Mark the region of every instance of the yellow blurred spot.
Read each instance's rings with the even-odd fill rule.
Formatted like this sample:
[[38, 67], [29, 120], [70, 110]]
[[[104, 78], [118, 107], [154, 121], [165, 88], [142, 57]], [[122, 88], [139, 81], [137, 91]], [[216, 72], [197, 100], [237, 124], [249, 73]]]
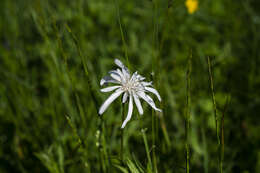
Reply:
[[198, 0], [186, 0], [185, 4], [189, 13], [191, 14], [195, 12], [198, 8]]

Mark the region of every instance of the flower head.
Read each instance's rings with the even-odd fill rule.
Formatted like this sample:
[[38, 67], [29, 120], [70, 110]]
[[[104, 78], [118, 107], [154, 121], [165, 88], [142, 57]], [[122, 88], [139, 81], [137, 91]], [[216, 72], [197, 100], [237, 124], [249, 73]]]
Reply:
[[192, 14], [198, 9], [198, 0], [186, 0], [185, 4], [187, 8], [189, 13]]
[[102, 105], [99, 110], [99, 115], [103, 114], [110, 104], [117, 98], [122, 94], [123, 94], [122, 102], [125, 103], [128, 99], [129, 101], [128, 108], [128, 112], [127, 116], [122, 125], [121, 128], [124, 128], [127, 123], [131, 118], [133, 111], [133, 102], [135, 103], [139, 113], [141, 116], [143, 113], [143, 109], [140, 100], [140, 98], [147, 102], [151, 107], [157, 111], [161, 111], [161, 110], [157, 108], [153, 100], [147, 93], [150, 92], [156, 95], [159, 101], [161, 101], [161, 98], [158, 92], [153, 88], [152, 87], [152, 82], [145, 82], [145, 77], [144, 77], [140, 75], [136, 72], [131, 75], [129, 71], [120, 60], [116, 59], [115, 60], [115, 64], [119, 67], [117, 70], [113, 70], [109, 72], [110, 76], [105, 76], [105, 77], [101, 79], [100, 84], [102, 86], [105, 84], [112, 83], [116, 85], [101, 89], [101, 92], [109, 92], [114, 91], [107, 99]]

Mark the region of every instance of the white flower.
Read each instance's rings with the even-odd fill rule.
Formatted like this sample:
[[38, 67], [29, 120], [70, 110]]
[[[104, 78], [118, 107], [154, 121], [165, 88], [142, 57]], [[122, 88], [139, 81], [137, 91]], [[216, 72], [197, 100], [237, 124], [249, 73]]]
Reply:
[[117, 85], [101, 89], [101, 92], [109, 92], [114, 91], [102, 105], [99, 110], [99, 115], [103, 114], [110, 104], [117, 98], [122, 94], [123, 94], [122, 102], [125, 103], [129, 98], [128, 112], [127, 116], [122, 125], [121, 128], [124, 128], [126, 124], [131, 118], [133, 110], [133, 99], [137, 107], [139, 114], [143, 115], [143, 109], [140, 102], [139, 98], [141, 98], [145, 101], [154, 109], [161, 112], [161, 110], [156, 107], [154, 102], [152, 98], [148, 95], [145, 93], [150, 92], [156, 95], [159, 101], [161, 101], [161, 98], [159, 94], [155, 89], [150, 86], [152, 86], [152, 82], [144, 82], [145, 78], [137, 73], [138, 72], [133, 73], [131, 77], [129, 70], [123, 64], [120, 60], [116, 59], [115, 59], [114, 63], [122, 69], [113, 70], [109, 72], [110, 76], [105, 76], [105, 77], [101, 79], [100, 84], [101, 86], [105, 85], [103, 84], [112, 83]]

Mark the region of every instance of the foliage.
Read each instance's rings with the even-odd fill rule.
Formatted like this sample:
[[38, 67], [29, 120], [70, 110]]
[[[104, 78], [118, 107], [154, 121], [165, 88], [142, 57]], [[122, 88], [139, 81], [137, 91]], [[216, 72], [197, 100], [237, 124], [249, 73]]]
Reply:
[[[260, 74], [259, 33], [260, 25], [259, 0], [217, 0], [213, 1], [199, 0], [197, 10], [192, 14], [188, 13], [184, 0], [134, 0], [130, 1], [114, 0], [72, 0], [33, 0], [1, 0], [0, 7], [0, 172], [49, 172], [53, 173], [74, 172], [154, 172], [185, 172], [186, 147], [184, 143], [189, 142], [190, 152], [190, 172], [219, 172], [220, 158], [223, 158], [223, 172], [260, 172], [260, 138], [259, 134], [260, 90]], [[136, 70], [149, 79], [153, 80], [162, 97], [161, 107], [164, 113], [156, 114], [146, 105], [142, 118], [135, 109], [133, 117], [124, 130], [124, 160], [120, 161], [121, 108], [120, 101], [115, 102], [101, 117], [97, 115], [97, 110], [107, 96], [100, 93], [99, 81], [113, 66], [113, 58], [118, 58], [130, 67], [132, 73]], [[224, 147], [220, 150], [216, 136], [214, 109], [211, 94], [215, 95], [216, 109], [219, 125], [219, 130], [223, 129], [223, 137], [221, 141]], [[190, 121], [188, 141], [185, 141], [185, 112], [190, 111]], [[191, 56], [190, 90], [186, 89], [188, 60]], [[211, 90], [211, 82], [208, 71], [207, 57], [210, 57], [214, 91]], [[187, 106], [187, 92], [189, 92], [189, 106]], [[155, 130], [151, 131], [153, 122]], [[151, 163], [148, 156], [152, 157]]]

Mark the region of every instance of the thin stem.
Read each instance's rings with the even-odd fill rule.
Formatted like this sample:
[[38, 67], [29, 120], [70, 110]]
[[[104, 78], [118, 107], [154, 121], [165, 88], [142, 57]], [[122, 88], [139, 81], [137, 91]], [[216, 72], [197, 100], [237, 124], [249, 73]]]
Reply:
[[98, 142], [100, 145], [99, 144], [98, 148], [100, 159], [100, 164], [101, 162], [100, 169], [103, 172], [107, 172], [107, 168], [109, 168], [109, 164], [108, 155], [106, 149], [105, 131], [105, 126], [104, 121], [101, 115], [100, 117], [100, 121], [98, 127], [98, 128], [100, 132], [100, 137], [98, 138]]
[[186, 146], [185, 144], [186, 152], [186, 173], [189, 173], [190, 169], [190, 151], [189, 140], [190, 122], [190, 93], [191, 79], [192, 61], [192, 51], [188, 60], [188, 65], [186, 77], [186, 94], [187, 92], [186, 101], [186, 108], [185, 125], [185, 132]]
[[152, 69], [156, 74], [158, 73], [160, 69], [158, 68], [155, 69], [154, 67], [158, 67], [159, 61], [159, 56], [158, 52], [159, 54], [158, 44], [159, 40], [158, 35], [158, 28], [159, 22], [157, 21], [159, 21], [158, 17], [159, 19], [158, 10], [158, 4], [157, 0], [152, 1], [154, 2], [154, 6], [153, 21], [154, 25], [153, 38], [153, 49], [154, 59], [152, 65]]
[[127, 46], [124, 35], [123, 28], [121, 23], [120, 12], [119, 4], [118, 4], [117, 0], [114, 0], [117, 13], [117, 16], [120, 29], [121, 38], [123, 43], [125, 54], [126, 59], [127, 61], [127, 65], [129, 69], [131, 69], [130, 66], [128, 56]]
[[147, 139], [145, 132], [146, 130], [145, 129], [141, 129], [142, 136], [144, 141], [146, 153], [147, 154], [148, 162], [149, 165], [148, 165], [152, 172], [152, 163], [149, 150]]
[[[120, 156], [122, 163], [124, 158], [123, 157], [123, 148], [124, 134], [124, 128], [122, 128], [121, 131], [121, 140], [120, 155]], [[124, 105], [122, 102], [122, 125], [124, 121]]]
[[207, 142], [205, 131], [205, 125], [204, 125], [205, 123], [203, 122], [201, 130], [202, 136], [202, 144], [204, 152], [203, 151], [204, 155], [204, 161], [203, 159], [204, 165], [204, 172], [207, 173], [208, 173], [208, 161], [209, 163], [208, 157]]
[[103, 158], [103, 163], [105, 170], [104, 168], [104, 172], [110, 172], [109, 169], [110, 168], [109, 165], [110, 165], [108, 157], [107, 149], [106, 145], [105, 132], [105, 128], [106, 130], [105, 125], [105, 123], [102, 118], [102, 126], [101, 137], [102, 143], [101, 147], [102, 146], [101, 150], [103, 154], [102, 160]]
[[[157, 167], [157, 162], [155, 150], [156, 144], [156, 137], [157, 133], [155, 132], [157, 132], [155, 128], [156, 128], [155, 125], [158, 124], [157, 121], [157, 117], [155, 116], [155, 112], [156, 111], [152, 110], [152, 152], [153, 168], [155, 173], [157, 173], [158, 172]], [[153, 75], [151, 75], [151, 81], [153, 81]]]
[[216, 135], [218, 143], [219, 145], [220, 143], [219, 134], [218, 125], [218, 121], [217, 112], [216, 103], [214, 90], [214, 86], [212, 72], [212, 68], [210, 58], [211, 57], [207, 57], [208, 63], [208, 67], [209, 75], [210, 85], [212, 97], [212, 100], [214, 109], [215, 123]]
[[156, 173], [158, 172], [157, 167], [157, 161], [156, 157], [155, 148], [156, 144], [155, 146], [156, 139], [155, 136], [156, 138], [155, 129], [155, 113], [153, 109], [152, 111], [152, 152], [153, 160], [154, 172]]
[[224, 119], [226, 111], [230, 101], [230, 97], [229, 96], [226, 98], [226, 102], [222, 113], [221, 120], [221, 132], [220, 136], [221, 135], [220, 137], [221, 141], [220, 156], [220, 173], [223, 173], [223, 168], [224, 152]]
[[216, 102], [215, 98], [214, 87], [212, 71], [212, 67], [210, 59], [210, 57], [207, 57], [208, 66], [209, 76], [211, 92], [213, 105], [214, 110], [215, 122], [216, 135], [218, 148], [218, 161], [219, 171], [222, 172], [221, 153], [221, 145], [219, 133], [218, 121], [217, 110]]
[[145, 146], [145, 148], [148, 160], [148, 168], [151, 170], [146, 172], [152, 172], [152, 162], [151, 160], [149, 148], [146, 135], [145, 133], [146, 129], [142, 128], [145, 126], [143, 126], [143, 122], [140, 115], [138, 114], [140, 119], [140, 123], [141, 131]]

